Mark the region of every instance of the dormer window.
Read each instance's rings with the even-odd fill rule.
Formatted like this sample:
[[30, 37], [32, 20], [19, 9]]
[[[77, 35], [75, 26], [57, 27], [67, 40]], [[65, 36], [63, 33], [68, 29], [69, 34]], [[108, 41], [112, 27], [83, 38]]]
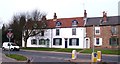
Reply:
[[78, 22], [77, 20], [73, 20], [72, 22], [72, 26], [77, 26]]
[[63, 24], [59, 21], [57, 21], [56, 24], [57, 27], [61, 26]]

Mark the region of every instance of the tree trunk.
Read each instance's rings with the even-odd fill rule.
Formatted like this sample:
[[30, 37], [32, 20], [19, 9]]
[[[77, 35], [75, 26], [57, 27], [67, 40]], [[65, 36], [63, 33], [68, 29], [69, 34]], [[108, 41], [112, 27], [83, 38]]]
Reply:
[[27, 39], [24, 40], [25, 44], [24, 42], [25, 45], [25, 49], [27, 46]]

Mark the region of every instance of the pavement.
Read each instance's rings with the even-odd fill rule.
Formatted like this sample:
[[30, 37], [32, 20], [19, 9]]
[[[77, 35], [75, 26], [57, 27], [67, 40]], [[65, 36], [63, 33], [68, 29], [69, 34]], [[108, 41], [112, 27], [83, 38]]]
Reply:
[[17, 62], [17, 60], [10, 58], [5, 56], [5, 54], [2, 54], [2, 62]]
[[[67, 54], [71, 54], [73, 53], [65, 52], [61, 52], [49, 51], [42, 51], [30, 50], [23, 50], [25, 51], [38, 52], [43, 52], [52, 53], [56, 53]], [[118, 56], [116, 57], [120, 56], [120, 55], [116, 55], [106, 54], [102, 54], [102, 56]], [[77, 52], [77, 54], [84, 55], [92, 55], [90, 54]]]
[[2, 53], [0, 51], [0, 64], [2, 63]]

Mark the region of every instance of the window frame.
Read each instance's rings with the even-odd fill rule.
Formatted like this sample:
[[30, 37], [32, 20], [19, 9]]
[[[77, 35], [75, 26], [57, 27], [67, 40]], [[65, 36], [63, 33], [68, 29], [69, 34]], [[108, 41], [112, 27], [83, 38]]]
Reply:
[[[58, 46], [62, 45], [62, 38], [54, 38], [53, 41], [53, 45]], [[59, 40], [59, 42], [56, 42], [56, 40]]]
[[[69, 41], [69, 46], [79, 46], [79, 38], [70, 38]], [[73, 40], [76, 40], [76, 42], [73, 42]]]
[[[45, 39], [40, 39], [39, 40], [39, 45], [47, 45], [46, 44]], [[43, 40], [44, 42], [41, 41]], [[44, 43], [45, 44], [43, 44], [43, 43]]]
[[56, 29], [56, 36], [59, 36], [60, 34], [60, 29]]
[[114, 35], [118, 33], [117, 26], [111, 26], [111, 33]]
[[63, 24], [59, 21], [56, 22], [56, 27], [59, 27]]
[[[37, 39], [32, 39], [31, 41], [31, 45], [37, 45]], [[34, 40], [35, 40], [35, 41], [34, 42]]]
[[[109, 40], [109, 45], [112, 46], [119, 46], [119, 38], [117, 37], [111, 37]], [[112, 40], [116, 40], [117, 41], [112, 41]]]
[[103, 42], [102, 38], [94, 38], [94, 45], [97, 46], [102, 46], [102, 40]]
[[78, 22], [77, 20], [73, 20], [72, 22], [72, 26], [77, 26]]
[[95, 31], [94, 29], [95, 35], [100, 35], [100, 27], [95, 27]]
[[76, 35], [76, 31], [77, 33], [76, 29], [77, 28], [72, 28], [72, 35]]

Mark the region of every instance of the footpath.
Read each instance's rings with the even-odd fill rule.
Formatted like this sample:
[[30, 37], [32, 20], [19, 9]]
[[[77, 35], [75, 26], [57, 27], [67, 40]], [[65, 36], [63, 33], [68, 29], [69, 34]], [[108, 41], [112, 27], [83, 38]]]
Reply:
[[[30, 50], [23, 50], [25, 51], [38, 52], [42, 52], [51, 53], [55, 53], [68, 54], [72, 54], [72, 51], [71, 53], [67, 52], [61, 52], [49, 51], [42, 51]], [[102, 56], [118, 56], [116, 57], [120, 56], [120, 55], [116, 55], [106, 54], [102, 54]], [[84, 55], [92, 55], [90, 54], [77, 52], [77, 54]]]
[[18, 62], [16, 60], [5, 56], [5, 54], [2, 54], [2, 62]]

